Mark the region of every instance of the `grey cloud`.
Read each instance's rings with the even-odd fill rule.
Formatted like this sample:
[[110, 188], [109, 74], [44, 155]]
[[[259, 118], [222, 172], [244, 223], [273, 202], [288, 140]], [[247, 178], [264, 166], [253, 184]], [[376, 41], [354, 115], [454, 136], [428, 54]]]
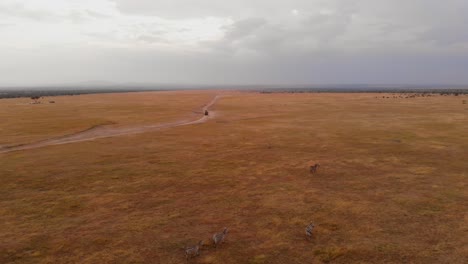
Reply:
[[74, 10], [64, 14], [61, 14], [44, 9], [34, 9], [23, 4], [18, 2], [18, 3], [12, 2], [14, 3], [0, 3], [0, 15], [5, 16], [3, 17], [19, 18], [38, 21], [39, 22], [59, 22], [70, 21], [76, 23], [87, 21], [91, 19], [98, 19], [109, 18], [109, 16], [89, 9], [85, 10]]
[[114, 0], [119, 10], [125, 13], [151, 15], [176, 19], [179, 18], [187, 18], [211, 16], [217, 16], [232, 17], [237, 19], [241, 19], [249, 17], [264, 17], [277, 18], [291, 15], [291, 11], [294, 9], [307, 13], [315, 13], [323, 9], [338, 9], [342, 12], [351, 12], [360, 3], [370, 1], [368, 0], [355, 0], [351, 1], [335, 0], [293, 0], [283, 1], [261, 0], [242, 0], [230, 1], [208, 0], [197, 1], [187, 0], [142, 0], [138, 1], [130, 0]]
[[461, 45], [468, 44], [468, 34], [466, 28], [468, 24], [468, 2], [456, 0], [444, 1], [425, 1], [417, 0], [409, 2], [400, 0], [390, 1], [381, 1], [360, 0], [351, 2], [329, 1], [330, 13], [299, 11], [301, 16], [297, 18], [301, 23], [285, 23], [272, 17], [239, 20], [226, 29], [225, 38], [214, 46], [225, 48], [230, 51], [239, 52], [246, 50], [261, 52], [282, 52], [291, 49], [304, 52], [312, 52], [322, 49], [333, 49], [337, 52], [348, 52], [348, 50], [380, 50], [385, 51], [397, 49], [407, 49], [417, 52], [418, 46], [423, 47], [433, 46], [434, 52], [448, 50], [456, 52], [450, 45]]
[[302, 19], [300, 23], [290, 28], [284, 25], [261, 18], [251, 18], [240, 20], [225, 28], [225, 36], [214, 46], [224, 48], [231, 52], [241, 52], [246, 50], [253, 51], [260, 53], [271, 53], [286, 52], [291, 49], [305, 51], [311, 51], [326, 45], [332, 40], [339, 37], [345, 33], [348, 24], [350, 20], [350, 15], [342, 16], [338, 19], [333, 19], [334, 15], [319, 15], [311, 15]]
[[65, 15], [59, 17], [63, 20], [68, 20], [72, 22], [77, 23], [85, 22], [90, 20], [107, 19], [111, 17], [108, 15], [97, 12], [90, 10], [75, 10], [70, 12]]
[[249, 18], [237, 21], [230, 25], [224, 28], [225, 34], [223, 38], [217, 41], [210, 42], [212, 46], [219, 50], [223, 50], [232, 53], [241, 53], [247, 51], [263, 52], [271, 49], [282, 42], [285, 36], [281, 34], [281, 30], [277, 25], [273, 25], [263, 18]]
[[413, 38], [423, 42], [431, 41], [440, 45], [447, 44], [453, 44], [467, 41], [466, 27], [468, 20], [466, 15], [468, 12], [468, 2], [463, 0], [450, 0], [446, 1], [426, 0], [416, 0], [410, 1], [397, 0], [393, 1], [366, 1], [360, 8], [360, 14], [377, 22], [386, 24], [379, 33], [383, 36], [388, 35], [391, 33], [408, 32], [413, 34]]
[[39, 10], [27, 8], [27, 7], [20, 3], [0, 3], [0, 15], [6, 17], [20, 17], [35, 20], [41, 21], [48, 20], [56, 20], [57, 18], [56, 14], [45, 10]]
[[456, 6], [452, 9], [439, 11], [442, 13], [435, 18], [436, 23], [433, 23], [425, 32], [421, 34], [422, 39], [435, 42], [440, 45], [451, 45], [459, 43], [468, 43], [468, 16], [466, 15], [468, 12], [468, 2], [466, 1]]
[[201, 16], [213, 16], [219, 13], [219, 9], [223, 10], [226, 6], [225, 1], [201, 1], [196, 3], [180, 0], [171, 0], [149, 1], [118, 0], [115, 0], [120, 11], [131, 14], [155, 15], [160, 17], [175, 18], [200, 17]]
[[144, 42], [151, 43], [169, 43], [165, 38], [157, 35], [141, 35], [136, 38]]
[[331, 40], [339, 37], [346, 32], [348, 26], [351, 22], [351, 14], [345, 14], [331, 15], [317, 15], [311, 16], [304, 21], [304, 27], [301, 31], [302, 34], [309, 36], [315, 36], [321, 42], [327, 42]]
[[[332, 40], [341, 37], [352, 38], [356, 31], [364, 37], [368, 37], [370, 42], [364, 43], [371, 45], [373, 41], [378, 46], [393, 41], [392, 36], [397, 43], [401, 38], [405, 41], [410, 39], [424, 41], [429, 41], [441, 46], [458, 44], [467, 42], [466, 24], [467, 26], [468, 0], [449, 0], [445, 1], [433, 0], [384, 0], [380, 1], [370, 0], [356, 0], [352, 1], [332, 0], [293, 0], [289, 1], [247, 0], [228, 1], [210, 0], [197, 1], [195, 5], [192, 0], [148, 0], [144, 1], [122, 0], [115, 0], [119, 9], [125, 13], [151, 15], [174, 19], [204, 17], [208, 16], [231, 17], [238, 21], [237, 23], [251, 23], [250, 18], [263, 19], [269, 21], [271, 27], [265, 27], [265, 31], [276, 27], [279, 29], [278, 34], [296, 37], [304, 34], [310, 38], [301, 38], [306, 45], [329, 45]], [[296, 28], [278, 27], [274, 25], [283, 23], [279, 19], [289, 16], [292, 9], [298, 10], [301, 15], [307, 18], [302, 28]], [[281, 40], [280, 36], [276, 37], [263, 31], [266, 38], [274, 40]], [[319, 15], [321, 9], [333, 11], [331, 15]], [[233, 25], [238, 31], [243, 32], [241, 25]], [[227, 28], [227, 34], [235, 34], [235, 30]], [[349, 35], [344, 36], [347, 30]], [[363, 43], [367, 39], [361, 39]]]
[[250, 0], [223, 1], [215, 0], [192, 1], [190, 0], [163, 0], [153, 1], [115, 0], [120, 11], [132, 14], [154, 15], [156, 16], [174, 19], [213, 16], [225, 16], [243, 18], [255, 15], [264, 15], [268, 14], [273, 15], [279, 12], [288, 12], [295, 6], [300, 6], [307, 2], [302, 0], [279, 1], [261, 0], [254, 1]]
[[236, 21], [236, 22], [229, 26], [225, 27], [226, 33], [226, 34], [225, 38], [234, 41], [238, 39], [245, 38], [243, 37], [248, 36], [254, 32], [261, 27], [267, 24], [266, 20], [262, 18], [251, 18], [247, 19]]
[[[286, 84], [376, 83], [409, 84], [434, 83], [468, 83], [468, 15], [468, 0], [352, 0], [295, 0], [287, 1], [253, 0], [222, 1], [218, 0], [114, 0], [118, 9], [109, 13], [123, 17], [117, 26], [104, 32], [98, 31], [83, 32], [87, 37], [83, 43], [67, 46], [32, 46], [26, 49], [0, 49], [1, 60], [0, 65], [0, 83], [29, 82], [34, 83], [66, 82], [90, 80], [107, 80], [117, 82], [132, 82], [218, 84]], [[112, 17], [84, 10], [60, 15], [41, 10], [35, 10], [19, 5], [0, 4], [0, 16], [29, 18], [39, 24], [43, 21], [70, 22], [79, 23], [85, 21], [113, 22]], [[206, 33], [202, 27], [193, 32], [190, 24], [193, 19], [203, 19], [207, 17], [222, 18], [232, 24], [218, 25], [221, 30], [220, 36], [205, 38], [196, 43], [197, 32]], [[178, 36], [194, 34], [188, 49]], [[180, 21], [184, 22], [177, 26], [169, 23]], [[1, 31], [10, 27], [0, 26]], [[169, 33], [173, 38], [168, 42]]]

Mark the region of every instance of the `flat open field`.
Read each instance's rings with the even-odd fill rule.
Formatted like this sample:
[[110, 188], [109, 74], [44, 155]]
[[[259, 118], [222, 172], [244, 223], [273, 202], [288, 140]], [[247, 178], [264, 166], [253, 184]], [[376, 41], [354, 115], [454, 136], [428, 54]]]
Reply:
[[[26, 98], [0, 100], [0, 170], [0, 263], [185, 263], [183, 246], [206, 240], [200, 255], [189, 262], [199, 263], [468, 263], [468, 113], [467, 96], [441, 96], [410, 98], [382, 98], [382, 94], [342, 94], [336, 93], [272, 94], [208, 91], [179, 91], [47, 97], [57, 103], [31, 105]], [[202, 108], [217, 95], [221, 96], [210, 109], [210, 118], [198, 123], [173, 126], [147, 132], [7, 152], [10, 147], [61, 137], [90, 129], [120, 129], [200, 119]], [[210, 237], [224, 227], [230, 230], [225, 243], [215, 250]], [[311, 222], [315, 223], [314, 238], [308, 242], [303, 230]], [[320, 162], [318, 174], [310, 175], [308, 166]]]

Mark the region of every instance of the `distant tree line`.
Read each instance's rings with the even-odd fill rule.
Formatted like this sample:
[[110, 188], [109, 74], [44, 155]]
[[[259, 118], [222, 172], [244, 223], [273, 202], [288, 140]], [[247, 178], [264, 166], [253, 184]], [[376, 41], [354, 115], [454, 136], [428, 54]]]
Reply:
[[19, 89], [3, 89], [5, 90], [0, 89], [0, 99], [7, 98], [15, 98], [28, 97], [33, 100], [37, 100], [42, 97], [51, 96], [67, 95], [70, 96], [85, 94], [108, 93], [118, 93], [133, 92], [156, 91], [165, 91], [162, 89], [79, 89], [75, 90], [71, 89], [65, 89], [61, 90], [57, 89], [33, 89], [29, 90]]
[[250, 90], [252, 91], [262, 93], [392, 93], [415, 94], [431, 94], [450, 95], [454, 95], [456, 96], [468, 94], [468, 86], [467, 88], [455, 89], [449, 89], [451, 88], [443, 89], [439, 88], [435, 89], [431, 88], [423, 89], [425, 88], [405, 89], [400, 88], [390, 89], [377, 89], [379, 88], [371, 89], [347, 88], [278, 88], [255, 90]]

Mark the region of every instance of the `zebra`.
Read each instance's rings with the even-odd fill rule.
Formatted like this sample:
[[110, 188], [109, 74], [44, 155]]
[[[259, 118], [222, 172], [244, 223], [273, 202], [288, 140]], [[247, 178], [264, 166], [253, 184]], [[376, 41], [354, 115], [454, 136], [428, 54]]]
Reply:
[[191, 257], [199, 256], [200, 252], [199, 253], [201, 246], [202, 248], [203, 242], [204, 241], [200, 240], [197, 245], [191, 246], [186, 246], [185, 249], [185, 254], [187, 262]]
[[317, 162], [315, 165], [311, 166], [310, 167], [310, 173], [313, 174], [317, 172], [317, 170], [320, 166]]
[[305, 232], [305, 233], [308, 239], [312, 238], [312, 233], [315, 226], [315, 225], [311, 223], [306, 227]]
[[222, 232], [219, 233], [215, 233], [212, 238], [214, 243], [215, 249], [219, 244], [223, 243], [226, 236], [228, 232], [228, 228], [225, 227]]

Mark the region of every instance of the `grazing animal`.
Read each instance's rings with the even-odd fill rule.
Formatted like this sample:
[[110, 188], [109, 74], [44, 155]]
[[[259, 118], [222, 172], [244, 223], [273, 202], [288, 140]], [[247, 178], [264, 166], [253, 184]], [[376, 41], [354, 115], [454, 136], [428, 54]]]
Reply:
[[225, 227], [222, 232], [218, 233], [215, 233], [212, 238], [213, 238], [214, 246], [217, 247], [219, 243], [220, 244], [223, 243], [226, 236], [228, 232], [228, 228]]
[[193, 246], [186, 246], [185, 249], [185, 254], [187, 262], [191, 257], [199, 256], [199, 252], [202, 245], [203, 245], [203, 241], [201, 239], [198, 244]]
[[317, 172], [317, 169], [321, 166], [318, 164], [314, 164], [316, 165], [310, 166], [310, 173], [313, 174]]
[[315, 226], [315, 225], [311, 223], [306, 227], [305, 232], [308, 239], [312, 238], [312, 233]]

